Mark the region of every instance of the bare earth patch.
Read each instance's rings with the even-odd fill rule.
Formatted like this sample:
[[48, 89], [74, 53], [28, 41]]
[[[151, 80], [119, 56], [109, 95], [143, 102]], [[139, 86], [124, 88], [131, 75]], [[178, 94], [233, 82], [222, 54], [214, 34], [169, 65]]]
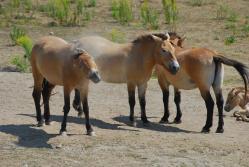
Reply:
[[[52, 97], [51, 102], [51, 111], [53, 123], [51, 126], [45, 126], [41, 128], [34, 127], [35, 121], [35, 111], [32, 96], [32, 88], [33, 82], [31, 74], [8, 73], [0, 72], [0, 109], [1, 113], [0, 122], [0, 158], [1, 166], [137, 166], [141, 165], [148, 166], [194, 166], [198, 167], [207, 166], [224, 166], [228, 167], [241, 166], [248, 166], [249, 158], [249, 151], [248, 132], [249, 124], [244, 122], [238, 122], [232, 117], [232, 113], [225, 113], [225, 130], [224, 134], [216, 134], [215, 130], [217, 126], [217, 110], [215, 110], [214, 119], [214, 124], [210, 134], [202, 134], [200, 131], [205, 122], [206, 114], [204, 103], [197, 90], [191, 91], [183, 91], [182, 96], [183, 120], [182, 124], [172, 124], [162, 125], [158, 123], [163, 112], [162, 96], [156, 80], [150, 80], [147, 95], [147, 111], [149, 118], [152, 122], [150, 127], [143, 127], [139, 118], [140, 110], [137, 103], [135, 111], [137, 117], [137, 127], [132, 127], [128, 126], [128, 102], [126, 89], [126, 85], [110, 84], [102, 82], [96, 85], [92, 84], [91, 87], [89, 101], [91, 121], [97, 136], [91, 137], [85, 135], [84, 119], [76, 117], [77, 113], [71, 108], [68, 124], [68, 130], [69, 136], [63, 137], [58, 135], [62, 118], [63, 96], [61, 87], [56, 88], [57, 94]], [[172, 95], [170, 105], [172, 115], [170, 117], [173, 121], [175, 110]], [[224, 89], [226, 95], [228, 88]]]

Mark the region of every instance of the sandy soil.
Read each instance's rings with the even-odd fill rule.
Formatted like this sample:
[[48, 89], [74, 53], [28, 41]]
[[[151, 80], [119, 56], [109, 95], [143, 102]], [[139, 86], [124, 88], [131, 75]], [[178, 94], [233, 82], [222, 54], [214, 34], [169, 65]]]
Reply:
[[[35, 113], [33, 101], [31, 96], [33, 83], [31, 74], [7, 73], [0, 73], [0, 110], [1, 114], [0, 121], [0, 166], [137, 166], [141, 165], [148, 166], [197, 166], [195, 167], [213, 166], [217, 167], [222, 166], [230, 167], [241, 166], [249, 166], [249, 150], [248, 133], [249, 123], [238, 122], [232, 117], [232, 113], [225, 113], [225, 130], [224, 134], [216, 134], [215, 131], [217, 124], [217, 110], [215, 110], [214, 119], [214, 125], [210, 134], [202, 134], [200, 131], [205, 122], [206, 114], [204, 104], [197, 90], [182, 92], [183, 123], [178, 125], [174, 124], [162, 125], [158, 123], [163, 112], [162, 96], [156, 80], [150, 80], [147, 95], [147, 111], [149, 118], [152, 122], [150, 127], [144, 127], [139, 119], [140, 111], [137, 103], [135, 111], [137, 117], [137, 127], [132, 127], [128, 126], [128, 108], [126, 85], [110, 84], [102, 82], [96, 85], [92, 84], [89, 99], [90, 113], [92, 124], [97, 136], [93, 137], [85, 135], [84, 119], [75, 117], [77, 114], [72, 108], [69, 114], [68, 129], [69, 136], [65, 137], [58, 135], [62, 118], [63, 95], [60, 87], [56, 87], [57, 94], [52, 97], [51, 102], [51, 109], [53, 124], [39, 128], [33, 126], [36, 122], [34, 117]], [[170, 108], [172, 114], [170, 118], [173, 121], [175, 109], [171, 95]], [[225, 96], [229, 89], [228, 87], [224, 88]]]

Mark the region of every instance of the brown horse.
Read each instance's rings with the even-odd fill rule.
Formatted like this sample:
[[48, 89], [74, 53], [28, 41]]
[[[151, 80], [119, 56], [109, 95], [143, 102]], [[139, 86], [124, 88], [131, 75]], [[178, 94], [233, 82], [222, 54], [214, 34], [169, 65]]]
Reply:
[[[172, 85], [174, 86], [175, 94], [174, 100], [177, 108], [177, 114], [175, 118], [175, 122], [180, 123], [182, 114], [180, 106], [181, 95], [179, 89], [192, 90], [190, 89], [199, 88], [202, 98], [204, 99], [207, 110], [207, 116], [206, 123], [201, 132], [209, 132], [212, 125], [214, 102], [210, 93], [210, 88], [212, 87], [214, 91], [216, 98], [217, 107], [219, 112], [219, 116], [218, 127], [216, 131], [218, 133], [223, 133], [224, 129], [223, 128], [223, 106], [224, 102], [222, 92], [223, 75], [224, 73], [223, 64], [234, 67], [239, 73], [243, 79], [245, 86], [245, 90], [247, 90], [247, 81], [249, 76], [247, 67], [243, 64], [235, 60], [229, 59], [211, 50], [204, 48], [194, 48], [186, 49], [182, 47], [183, 39], [179, 37], [176, 33], [170, 33], [170, 37], [171, 41], [175, 48], [176, 56], [181, 68], [175, 76], [171, 74], [159, 65], [156, 66], [156, 72], [158, 77], [158, 81], [160, 86], [163, 93], [164, 111], [164, 115], [160, 122], [163, 123], [167, 123], [169, 115], [168, 104], [169, 90], [169, 86]], [[163, 34], [157, 34], [157, 36], [163, 39], [168, 37]]]
[[[95, 56], [94, 58], [99, 70], [100, 75], [103, 81], [113, 83], [126, 83], [127, 85], [129, 99], [130, 113], [130, 120], [133, 124], [134, 122], [135, 90], [138, 86], [138, 94], [141, 110], [141, 118], [144, 124], [149, 123], [149, 121], [147, 120], [145, 107], [146, 103], [145, 97], [147, 86], [147, 81], [150, 79], [152, 71], [155, 65], [156, 64], [160, 64], [165, 71], [167, 71], [173, 75], [177, 73], [179, 66], [174, 54], [174, 48], [169, 41], [169, 39], [162, 40], [162, 39], [151, 34], [147, 34], [139, 37], [133, 41], [129, 43], [124, 44], [120, 44], [114, 43], [108, 40], [101, 37], [92, 36], [88, 37], [84, 37], [75, 42], [79, 47], [83, 47], [86, 51]], [[79, 93], [76, 91], [74, 103], [74, 107], [80, 111], [79, 102]]]
[[83, 50], [77, 48], [73, 45], [68, 43], [60, 38], [51, 36], [47, 36], [40, 39], [34, 46], [32, 50], [31, 61], [32, 70], [34, 81], [33, 97], [34, 99], [36, 110], [38, 126], [43, 126], [43, 120], [41, 116], [40, 102], [41, 92], [43, 96], [44, 108], [44, 114], [45, 122], [48, 126], [50, 123], [50, 117], [49, 100], [51, 92], [55, 85], [59, 85], [64, 87], [64, 115], [62, 124], [60, 132], [66, 135], [66, 130], [67, 116], [70, 109], [70, 93], [73, 89], [77, 88], [80, 92], [84, 111], [86, 119], [86, 124], [87, 134], [92, 135], [93, 130], [92, 129], [89, 120], [89, 113], [87, 97], [88, 93], [88, 89], [89, 79], [96, 83], [100, 81], [100, 78], [98, 74], [97, 67], [94, 61], [90, 55]]

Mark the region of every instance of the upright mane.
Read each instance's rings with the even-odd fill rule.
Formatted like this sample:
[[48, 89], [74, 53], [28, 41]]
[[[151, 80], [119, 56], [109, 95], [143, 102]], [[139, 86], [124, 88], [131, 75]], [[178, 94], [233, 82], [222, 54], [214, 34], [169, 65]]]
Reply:
[[151, 35], [152, 34], [145, 34], [143, 35], [142, 35], [138, 37], [134, 40], [131, 42], [134, 43], [134, 44], [148, 41], [152, 41], [153, 39]]
[[[175, 32], [170, 32], [168, 33], [169, 35], [172, 40], [178, 38], [178, 39], [182, 39], [182, 37]], [[167, 36], [165, 33], [155, 33], [151, 35], [154, 35], [162, 39], [163, 40], [167, 40], [168, 37]]]

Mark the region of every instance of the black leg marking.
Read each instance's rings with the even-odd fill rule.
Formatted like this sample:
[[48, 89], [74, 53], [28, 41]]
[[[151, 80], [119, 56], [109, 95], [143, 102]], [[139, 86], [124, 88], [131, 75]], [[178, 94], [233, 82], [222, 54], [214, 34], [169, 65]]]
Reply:
[[144, 124], [150, 123], [149, 122], [146, 115], [146, 108], [145, 110], [146, 105], [146, 101], [145, 96], [141, 96], [143, 97], [139, 97], [139, 101], [141, 109], [141, 118]]
[[168, 105], [169, 101], [169, 91], [167, 90], [163, 90], [162, 93], [163, 93], [163, 97], [164, 109], [164, 115], [161, 119], [160, 123], [168, 123], [168, 119], [170, 114], [169, 111]]
[[35, 87], [32, 94], [35, 104], [36, 110], [36, 116], [38, 124], [37, 126], [41, 126], [43, 125], [43, 121], [41, 115], [40, 101], [41, 97], [41, 92], [40, 90], [36, 90]]
[[43, 88], [42, 92], [44, 107], [44, 113], [45, 123], [46, 125], [50, 125], [50, 112], [49, 101], [52, 90], [54, 87], [55, 86], [49, 83], [49, 82], [44, 79], [43, 84]]
[[223, 112], [224, 101], [222, 93], [220, 93], [216, 95], [216, 100], [218, 111], [219, 120], [218, 121], [218, 126], [216, 132], [217, 133], [222, 133], [224, 132], [223, 125], [224, 127]]
[[175, 94], [174, 101], [176, 105], [177, 112], [176, 116], [174, 120], [175, 123], [181, 123], [181, 120], [182, 114], [180, 106], [181, 98], [181, 92], [179, 91], [175, 91]]
[[88, 135], [92, 135], [93, 131], [93, 130], [90, 123], [89, 114], [89, 110], [88, 101], [87, 97], [85, 97], [82, 102], [83, 107], [83, 111], [85, 115], [86, 123], [87, 136]]
[[60, 133], [66, 132], [67, 118], [70, 108], [70, 95], [67, 94], [66, 95], [64, 91], [64, 112], [63, 121], [62, 121]]
[[136, 101], [135, 100], [135, 88], [133, 89], [129, 89], [128, 87], [128, 94], [129, 102], [130, 110], [130, 114], [129, 118], [131, 122], [134, 122], [134, 109]]
[[207, 133], [210, 131], [210, 127], [212, 126], [213, 116], [213, 114], [214, 102], [211, 96], [210, 92], [208, 92], [202, 97], [204, 98], [207, 111], [207, 116], [206, 123], [202, 130], [202, 132]]

